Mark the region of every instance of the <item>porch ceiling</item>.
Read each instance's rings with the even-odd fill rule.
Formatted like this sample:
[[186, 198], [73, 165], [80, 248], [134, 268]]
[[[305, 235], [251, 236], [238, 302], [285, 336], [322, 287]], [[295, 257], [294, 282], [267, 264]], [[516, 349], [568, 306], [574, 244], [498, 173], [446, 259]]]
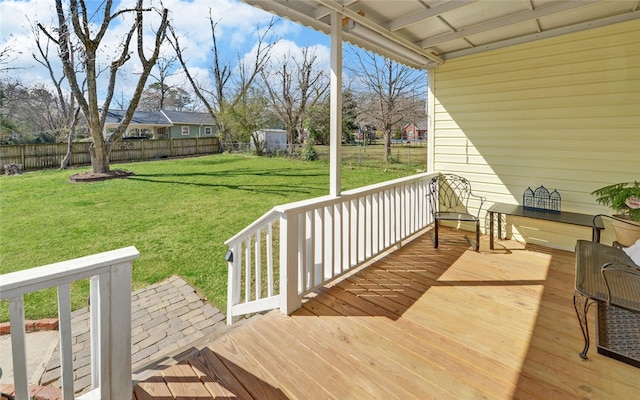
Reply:
[[571, 0], [565, 1], [543, 0], [400, 0], [390, 1], [340, 0], [242, 0], [247, 3], [325, 33], [330, 34], [330, 12], [334, 10], [343, 15], [343, 37], [345, 41], [416, 68], [431, 68], [450, 59], [494, 49], [624, 21], [640, 17], [640, 0]]

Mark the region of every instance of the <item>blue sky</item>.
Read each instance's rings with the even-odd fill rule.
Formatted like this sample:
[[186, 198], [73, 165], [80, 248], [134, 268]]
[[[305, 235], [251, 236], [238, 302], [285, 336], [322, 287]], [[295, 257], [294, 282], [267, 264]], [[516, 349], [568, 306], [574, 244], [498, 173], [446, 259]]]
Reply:
[[[169, 9], [172, 22], [178, 32], [182, 35], [181, 43], [191, 71], [197, 75], [199, 80], [206, 82], [211, 59], [211, 36], [209, 12], [217, 24], [217, 38], [224, 58], [234, 65], [239, 57], [249, 57], [255, 45], [256, 29], [267, 25], [272, 15], [236, 0], [163, 0], [162, 5]], [[37, 23], [49, 26], [55, 25], [55, 4], [53, 0], [0, 0], [0, 49], [11, 48], [10, 67], [18, 68], [1, 74], [0, 79], [6, 79], [8, 74], [13, 78], [19, 78], [25, 86], [37, 83], [50, 84], [50, 79], [46, 70], [33, 60], [32, 53], [37, 52], [31, 27]], [[313, 46], [320, 64], [329, 66], [329, 40], [328, 36], [283, 19], [279, 19], [273, 31], [273, 39], [278, 41], [271, 54], [274, 61], [288, 53], [297, 54], [302, 46]], [[128, 29], [130, 24], [122, 22], [113, 24], [104, 41], [103, 63], [107, 65], [110, 55], [114, 54], [120, 40]], [[135, 78], [136, 64], [130, 63], [123, 70], [118, 90], [126, 98], [127, 91], [132, 89]], [[121, 7], [132, 7], [136, 0], [115, 0], [114, 9]], [[177, 73], [169, 84], [184, 84], [184, 77]], [[89, 8], [99, 7], [101, 0], [85, 0]], [[145, 5], [161, 6], [160, 0], [145, 0]], [[57, 57], [51, 57], [59, 68]], [[151, 32], [149, 32], [148, 43], [151, 43]], [[163, 53], [170, 54], [168, 46]], [[155, 22], [152, 17], [147, 19], [151, 23]], [[55, 47], [51, 46], [51, 53], [55, 52]]]

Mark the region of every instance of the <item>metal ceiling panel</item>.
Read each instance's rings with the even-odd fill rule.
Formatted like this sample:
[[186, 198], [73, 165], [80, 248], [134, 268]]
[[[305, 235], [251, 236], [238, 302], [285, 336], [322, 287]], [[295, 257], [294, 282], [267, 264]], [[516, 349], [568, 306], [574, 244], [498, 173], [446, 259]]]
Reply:
[[330, 12], [335, 11], [343, 15], [349, 23], [343, 25], [343, 38], [350, 43], [417, 68], [429, 68], [453, 58], [539, 39], [616, 23], [640, 17], [640, 0], [376, 0], [242, 0], [247, 3], [293, 21], [328, 34], [330, 30]]

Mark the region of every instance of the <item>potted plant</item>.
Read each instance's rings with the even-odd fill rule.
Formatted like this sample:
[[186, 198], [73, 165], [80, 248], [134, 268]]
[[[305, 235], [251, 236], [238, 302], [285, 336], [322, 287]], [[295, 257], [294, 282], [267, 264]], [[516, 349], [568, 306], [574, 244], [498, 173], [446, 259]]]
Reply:
[[640, 181], [613, 184], [600, 188], [592, 192], [592, 195], [596, 196], [596, 201], [600, 204], [611, 207], [614, 211], [618, 213], [613, 215], [613, 224], [618, 243], [623, 246], [629, 246], [636, 242], [640, 237]]

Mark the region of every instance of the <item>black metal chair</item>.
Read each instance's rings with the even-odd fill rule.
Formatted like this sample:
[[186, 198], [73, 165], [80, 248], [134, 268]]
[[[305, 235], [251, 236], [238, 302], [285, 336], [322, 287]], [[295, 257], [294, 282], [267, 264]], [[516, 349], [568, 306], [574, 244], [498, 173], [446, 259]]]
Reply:
[[[472, 194], [471, 185], [466, 178], [453, 174], [442, 174], [431, 179], [429, 183], [429, 193], [432, 213], [434, 220], [434, 235], [431, 236], [436, 249], [438, 246], [438, 226], [440, 221], [474, 222], [476, 226], [475, 244], [465, 234], [465, 237], [475, 251], [479, 251], [480, 223], [479, 217], [482, 206], [486, 198]], [[480, 203], [477, 214], [474, 215], [468, 212], [469, 198], [477, 198]]]
[[619, 216], [613, 215], [599, 214], [593, 217], [593, 224], [596, 229], [605, 229], [610, 226], [612, 227], [616, 237], [616, 241], [613, 242], [613, 246], [618, 247], [628, 247], [634, 244], [640, 237], [640, 223], [630, 220], [624, 219]]

